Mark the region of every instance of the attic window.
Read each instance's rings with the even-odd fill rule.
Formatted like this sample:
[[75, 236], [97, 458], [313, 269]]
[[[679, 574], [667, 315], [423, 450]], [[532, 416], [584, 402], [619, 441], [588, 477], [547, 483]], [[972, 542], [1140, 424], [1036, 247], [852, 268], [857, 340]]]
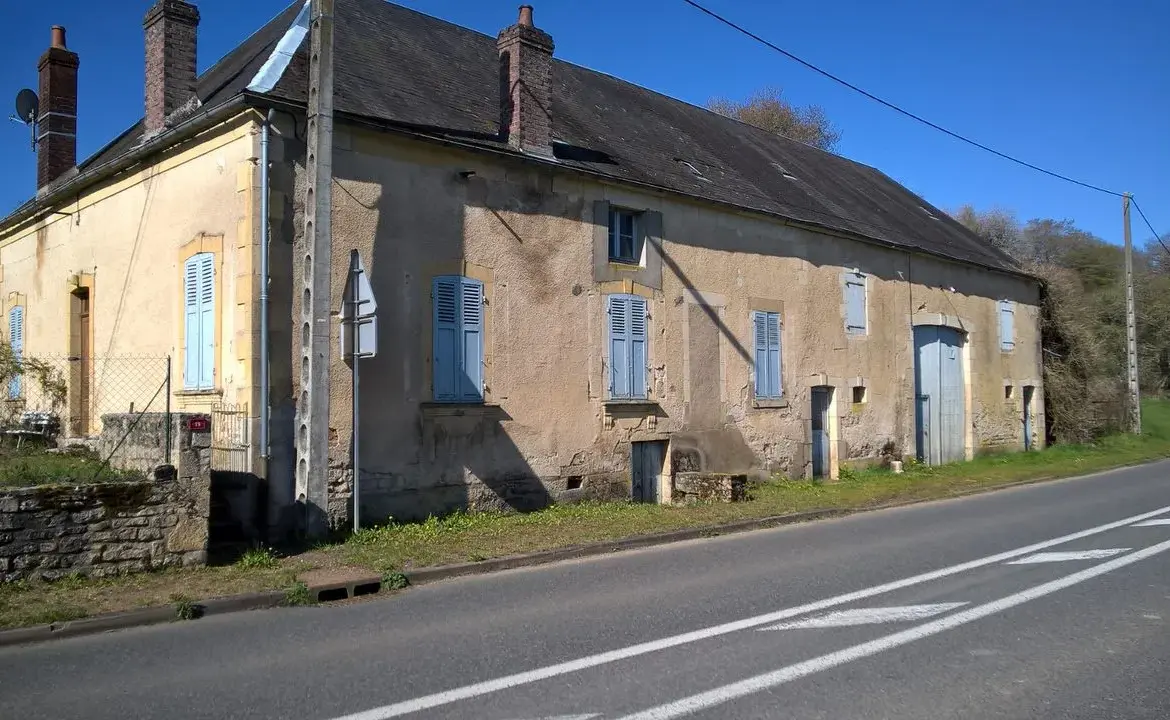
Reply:
[[675, 161], [688, 170], [699, 180], [705, 182], [710, 182], [710, 180], [703, 175], [693, 164], [680, 158], [675, 158]]
[[938, 217], [934, 215], [931, 211], [924, 206], [919, 205], [920, 209], [929, 217], [934, 220], [938, 220]]
[[792, 180], [796, 180], [796, 177], [789, 172], [784, 166], [777, 162], [772, 162], [771, 164], [776, 170], [780, 172], [782, 176], [788, 179]]

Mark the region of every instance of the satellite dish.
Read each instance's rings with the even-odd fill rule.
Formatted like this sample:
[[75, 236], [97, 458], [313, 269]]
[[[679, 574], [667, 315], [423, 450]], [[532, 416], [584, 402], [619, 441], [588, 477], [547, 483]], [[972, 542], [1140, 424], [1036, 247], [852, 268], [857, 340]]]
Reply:
[[34, 91], [26, 88], [19, 91], [16, 97], [16, 109], [18, 118], [27, 124], [32, 124], [37, 118], [39, 107], [39, 99]]

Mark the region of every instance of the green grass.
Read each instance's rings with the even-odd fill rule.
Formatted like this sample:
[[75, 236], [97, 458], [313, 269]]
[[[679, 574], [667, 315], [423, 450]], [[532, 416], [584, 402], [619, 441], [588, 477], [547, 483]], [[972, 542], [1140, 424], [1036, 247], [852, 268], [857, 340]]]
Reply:
[[272, 550], [265, 548], [254, 548], [247, 551], [236, 563], [237, 567], [245, 570], [266, 569], [273, 569], [279, 567], [280, 561]]
[[291, 561], [273, 570], [249, 570], [236, 567], [177, 569], [98, 579], [73, 576], [54, 582], [34, 582], [24, 581], [0, 583], [0, 629], [58, 622], [107, 613], [147, 607], [173, 606], [179, 618], [186, 606], [178, 601], [190, 599], [192, 607], [196, 601], [248, 592], [284, 589], [294, 582], [297, 573], [307, 568], [302, 564]]
[[381, 574], [386, 590], [404, 588], [410, 569], [466, 562], [646, 534], [817, 510], [864, 509], [895, 502], [934, 499], [1022, 482], [1073, 476], [1170, 456], [1170, 402], [1154, 400], [1143, 403], [1143, 436], [1115, 435], [1091, 444], [1059, 446], [1036, 452], [988, 455], [970, 462], [933, 467], [910, 464], [901, 475], [878, 469], [846, 469], [837, 483], [777, 480], [753, 486], [747, 501], [731, 504], [715, 503], [675, 507], [620, 502], [562, 505], [527, 514], [457, 513], [419, 523], [395, 523], [363, 530], [343, 542], [320, 547], [297, 557], [280, 559], [267, 550], [254, 550], [230, 567], [177, 570], [97, 580], [73, 576], [54, 583], [0, 583], [0, 628], [66, 620], [99, 613], [155, 605], [175, 604], [177, 616], [182, 608], [172, 597], [203, 599], [259, 590], [280, 589], [286, 591], [286, 604], [308, 603], [308, 589], [295, 580], [298, 572], [317, 567], [356, 566]]
[[141, 473], [120, 471], [103, 466], [102, 459], [95, 453], [87, 449], [70, 449], [60, 452], [48, 452], [41, 448], [32, 447], [19, 449], [5, 447], [0, 449], [0, 487], [29, 487], [45, 485], [81, 485], [99, 482], [112, 482], [144, 479]]

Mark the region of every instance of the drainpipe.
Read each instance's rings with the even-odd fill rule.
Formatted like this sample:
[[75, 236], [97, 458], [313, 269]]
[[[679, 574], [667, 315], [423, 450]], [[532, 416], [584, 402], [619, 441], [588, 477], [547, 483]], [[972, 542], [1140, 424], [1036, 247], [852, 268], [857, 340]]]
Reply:
[[270, 109], [261, 127], [260, 150], [260, 292], [259, 296], [260, 308], [260, 375], [261, 399], [259, 436], [259, 445], [262, 456], [265, 460], [265, 473], [267, 476], [267, 462], [270, 456], [269, 438], [270, 408], [269, 349], [269, 199], [270, 190], [269, 169], [269, 147], [270, 131], [276, 111]]

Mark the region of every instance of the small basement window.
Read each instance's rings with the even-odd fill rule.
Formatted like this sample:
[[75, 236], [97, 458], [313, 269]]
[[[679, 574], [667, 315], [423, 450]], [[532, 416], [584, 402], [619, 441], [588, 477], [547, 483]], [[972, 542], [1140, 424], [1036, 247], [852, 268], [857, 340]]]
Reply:
[[861, 404], [865, 403], [867, 394], [866, 387], [862, 386], [854, 386], [852, 389], [852, 400], [853, 404]]
[[1009, 400], [1013, 399], [1014, 395], [1014, 385], [1010, 384], [1004, 384], [1004, 399]]
[[641, 263], [643, 251], [643, 237], [640, 231], [640, 213], [630, 210], [618, 208], [611, 208], [609, 216], [609, 261], [619, 263], [637, 265]]

